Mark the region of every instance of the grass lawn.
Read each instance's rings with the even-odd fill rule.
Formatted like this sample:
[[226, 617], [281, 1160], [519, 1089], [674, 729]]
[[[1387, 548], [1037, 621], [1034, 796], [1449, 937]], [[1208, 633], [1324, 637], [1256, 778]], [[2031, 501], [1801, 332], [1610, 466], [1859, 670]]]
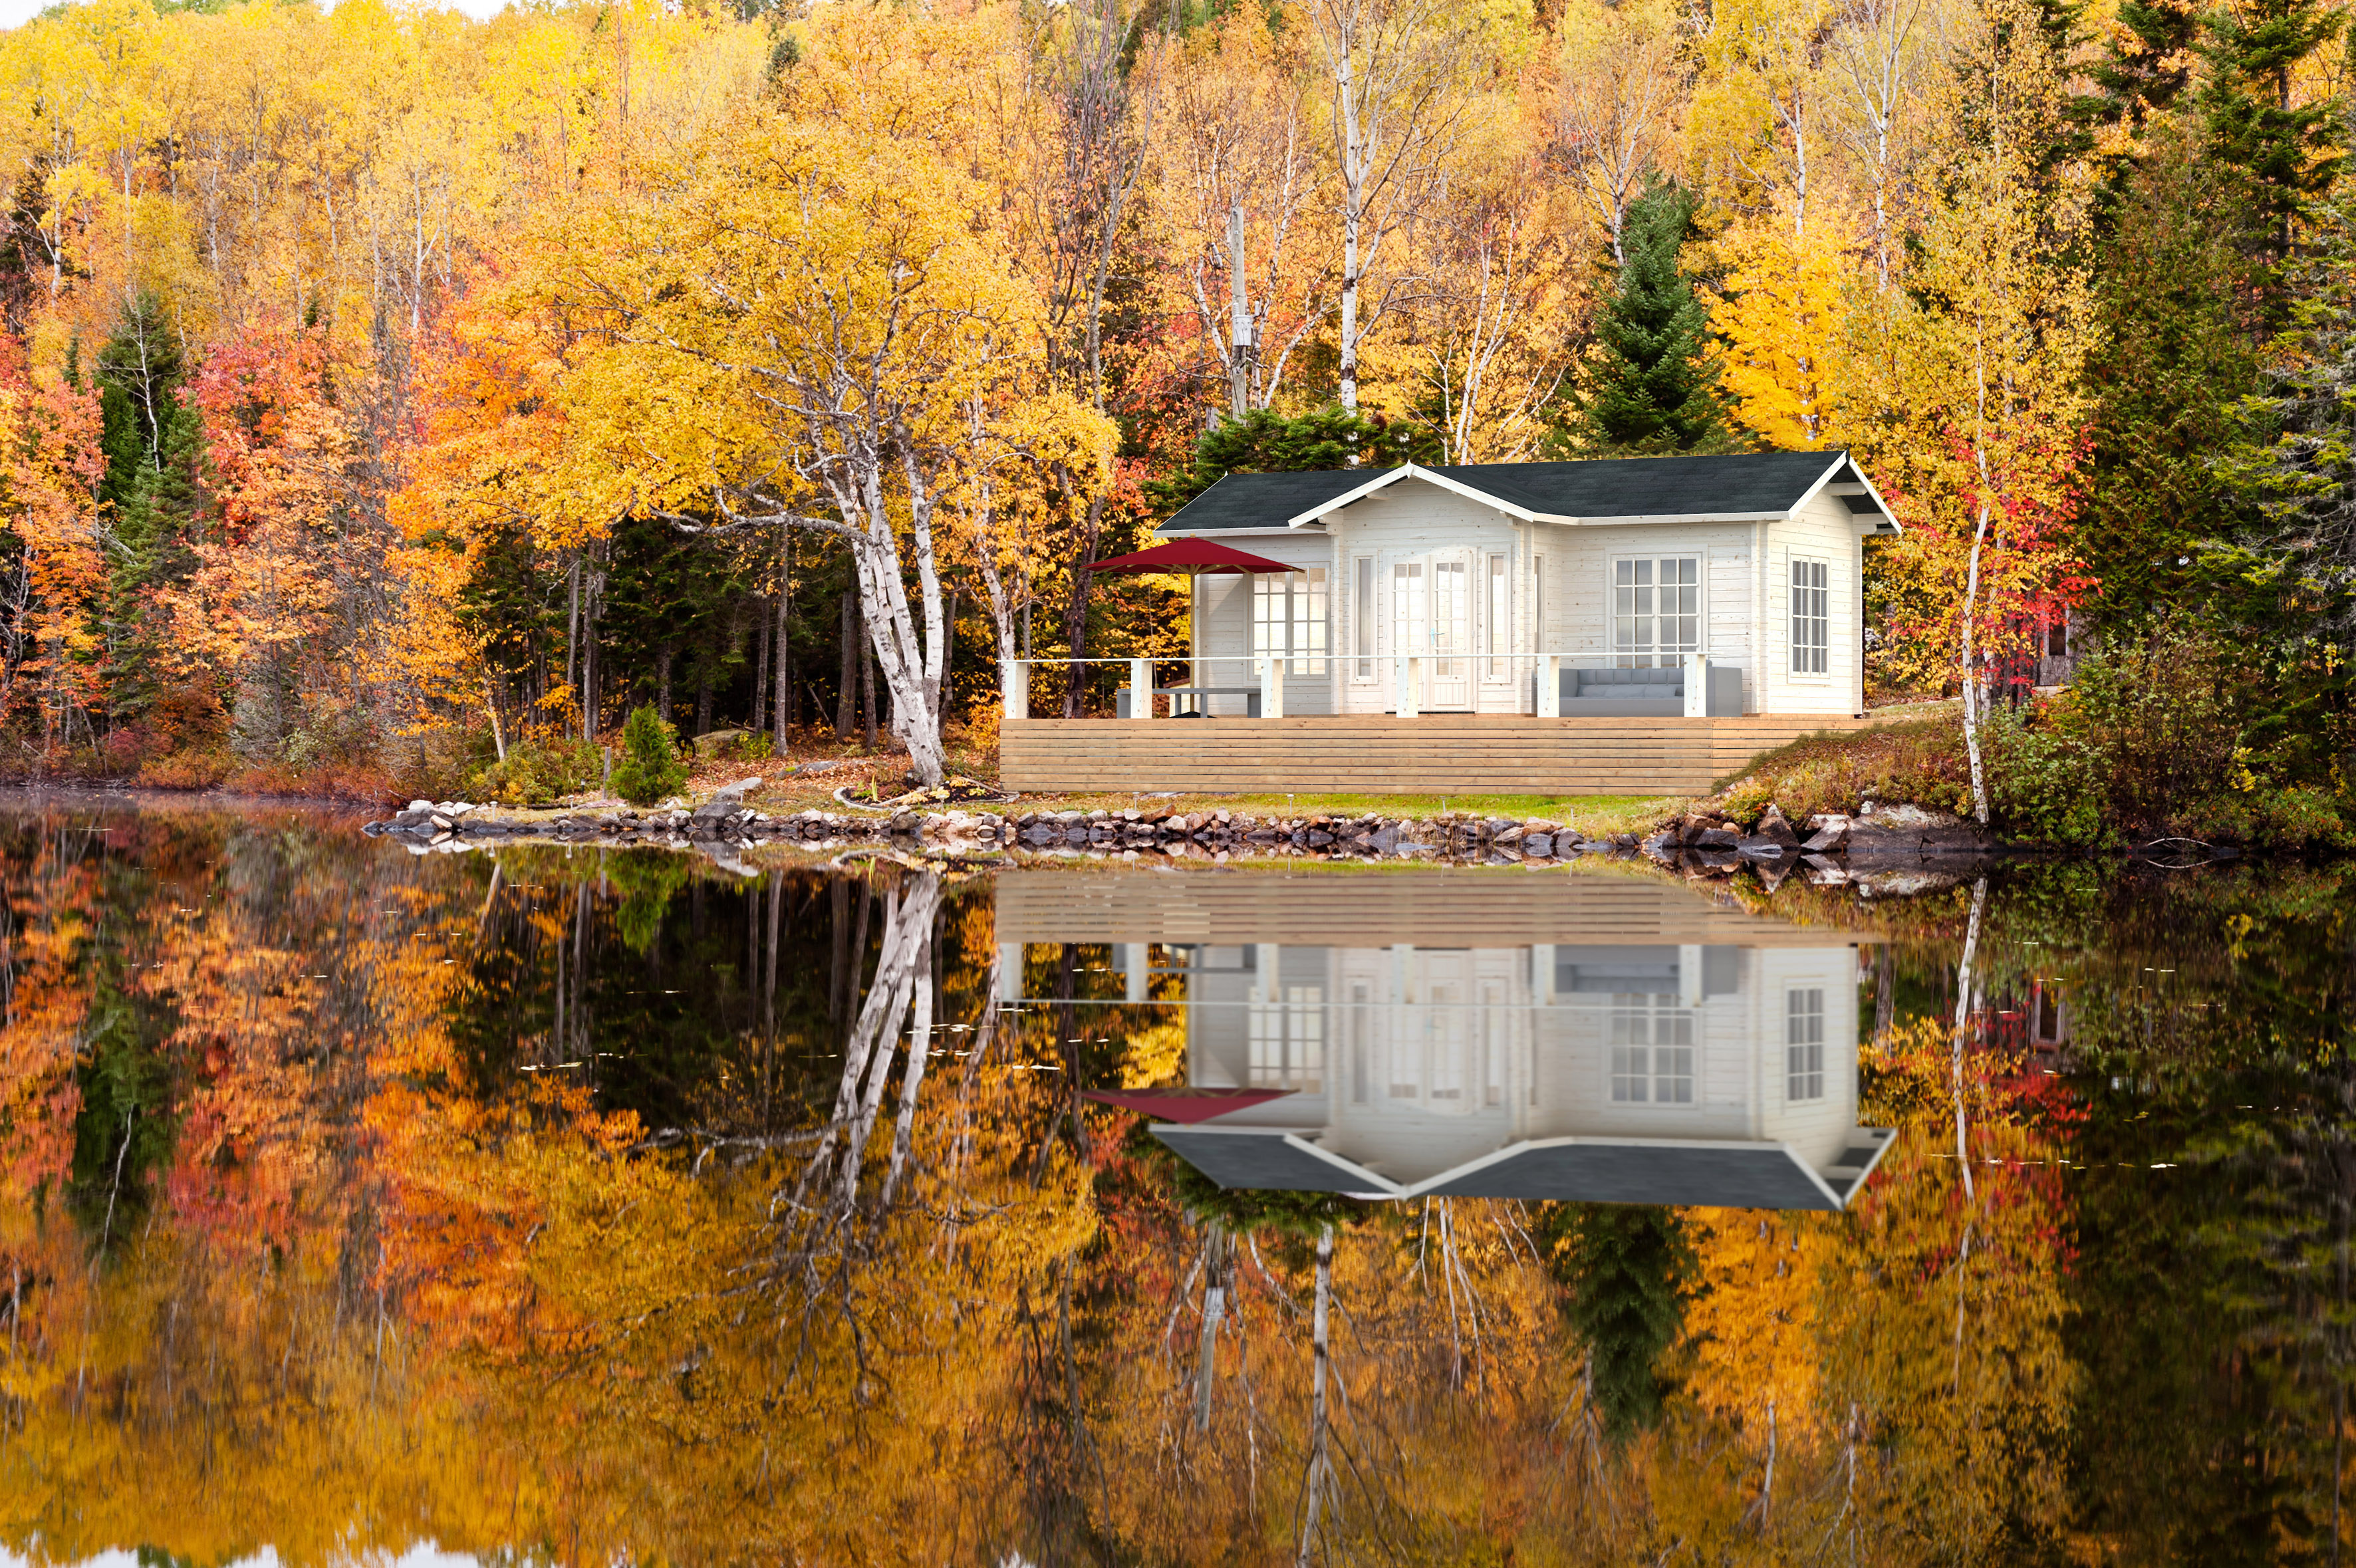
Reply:
[[1009, 811], [1120, 810], [1151, 806], [1188, 813], [1223, 810], [1240, 814], [1289, 817], [1377, 815], [1392, 818], [1430, 818], [1445, 813], [1521, 819], [1543, 818], [1574, 828], [1590, 836], [1649, 828], [1683, 807], [1681, 797], [1505, 795], [1403, 795], [1342, 793], [1150, 794], [1075, 792], [1023, 795]]
[[[1188, 814], [1222, 811], [1256, 816], [1383, 816], [1392, 818], [1430, 818], [1445, 813], [1554, 821], [1590, 836], [1646, 831], [1685, 808], [1683, 797], [1441, 794], [1278, 793], [1161, 794], [1085, 792], [1025, 793], [1009, 805], [964, 807], [1009, 812], [1159, 808]], [[723, 784], [756, 774], [773, 781], [753, 794], [752, 804], [777, 814], [806, 809], [841, 810], [832, 792], [846, 783], [858, 784], [862, 794], [872, 780], [886, 798], [901, 791], [905, 756], [828, 756], [830, 747], [797, 747], [796, 763], [840, 759], [821, 771], [779, 775], [776, 761], [710, 761], [697, 764], [687, 794], [700, 800]], [[948, 772], [988, 779], [996, 774], [991, 760], [951, 755]]]

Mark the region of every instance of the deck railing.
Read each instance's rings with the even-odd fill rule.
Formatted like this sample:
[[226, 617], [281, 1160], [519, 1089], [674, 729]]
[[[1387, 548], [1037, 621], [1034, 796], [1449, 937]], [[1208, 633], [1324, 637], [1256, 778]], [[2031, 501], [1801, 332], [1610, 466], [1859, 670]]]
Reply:
[[[1030, 678], [1036, 666], [1127, 664], [1130, 722], [1152, 720], [1154, 695], [1167, 696], [1174, 706], [1182, 696], [1197, 703], [1208, 694], [1229, 695], [1257, 692], [1262, 717], [1285, 717], [1286, 665], [1312, 660], [1356, 659], [1356, 655], [1307, 655], [1171, 656], [1166, 658], [1035, 658], [1006, 660], [1001, 673], [1006, 718], [1028, 719]], [[1528, 677], [1511, 676], [1518, 689], [1516, 713], [1541, 717], [1560, 717], [1560, 675], [1565, 669], [1618, 667], [1623, 654], [1438, 654], [1390, 656], [1392, 711], [1400, 718], [1419, 717], [1427, 709], [1435, 666], [1451, 661], [1528, 671]], [[1680, 668], [1684, 673], [1684, 717], [1708, 716], [1709, 655], [1705, 651], [1651, 654], [1661, 669]], [[1175, 690], [1154, 685], [1154, 666], [1166, 663], [1189, 665], [1189, 678]], [[1208, 665], [1248, 666], [1243, 680], [1227, 685], [1200, 678], [1200, 668]]]

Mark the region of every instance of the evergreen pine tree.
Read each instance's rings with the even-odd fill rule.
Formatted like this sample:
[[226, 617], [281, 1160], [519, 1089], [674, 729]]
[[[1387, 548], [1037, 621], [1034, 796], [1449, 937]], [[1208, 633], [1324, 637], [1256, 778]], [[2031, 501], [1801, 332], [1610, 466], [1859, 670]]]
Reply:
[[652, 704], [642, 704], [632, 711], [625, 724], [621, 739], [622, 757], [615, 763], [609, 782], [612, 792], [634, 804], [649, 805], [680, 789], [689, 774], [680, 759], [672, 726], [658, 715]]
[[182, 396], [189, 368], [161, 296], [144, 288], [132, 295], [92, 367], [102, 417], [101, 446], [108, 465], [97, 495], [109, 507], [111, 547], [108, 556], [108, 683], [111, 716], [118, 721], [137, 715], [155, 703], [153, 634], [143, 613], [151, 587], [186, 574], [192, 563], [187, 534], [198, 504], [197, 478], [202, 459], [202, 426], [199, 410]]
[[2258, 364], [2252, 322], [2253, 264], [2238, 241], [2252, 221], [2237, 185], [2214, 179], [2182, 127], [2166, 120], [2154, 124], [2145, 161], [2126, 170], [2112, 198], [2094, 281], [2100, 328], [2087, 379], [2094, 392], [2087, 496], [2076, 532], [2079, 551], [2101, 587], [2089, 607], [2097, 625], [2107, 633], [2131, 633], [2148, 618], [2195, 602], [2201, 542], [2235, 534], [2245, 509], [2215, 478], [2211, 465], [2237, 433], [2230, 406], [2256, 379]]
[[1198, 439], [1192, 462], [1165, 480], [1148, 482], [1147, 492], [1164, 516], [1173, 512], [1229, 473], [1316, 471], [1362, 467], [1372, 472], [1409, 461], [1440, 462], [1437, 448], [1403, 426], [1394, 426], [1379, 415], [1360, 415], [1333, 403], [1297, 415], [1286, 415], [1268, 408], [1251, 410], [1241, 421], [1224, 415]]
[[1588, 1351], [1591, 1396], [1603, 1415], [1605, 1430], [1615, 1441], [1656, 1423], [1669, 1388], [1658, 1371], [1659, 1360], [1676, 1340], [1683, 1323], [1686, 1298], [1698, 1274], [1698, 1261], [1676, 1210], [1664, 1208], [1627, 1205], [1563, 1203], [1547, 1206], [1539, 1230], [1552, 1250], [1552, 1272], [1565, 1292], [1561, 1306], [1566, 1322]]
[[1623, 261], [1596, 330], [1600, 351], [1588, 361], [1576, 395], [1566, 445], [1581, 456], [1727, 451], [1736, 447], [1719, 385], [1719, 365], [1708, 341], [1707, 309], [1679, 263], [1679, 253], [1691, 228], [1697, 203], [1692, 192], [1672, 181], [1655, 184], [1630, 207], [1622, 235]]
[[2278, 327], [2288, 316], [2281, 283], [2298, 231], [2315, 199], [2329, 188], [2342, 160], [2337, 149], [2336, 101], [2326, 99], [2293, 106], [2290, 82], [2297, 68], [2340, 29], [2344, 17], [2315, 0], [2254, 0], [2243, 8], [2218, 8], [2203, 15], [2200, 52], [2209, 69], [2198, 96], [2209, 162], [2237, 176], [2250, 208], [2249, 248], [2269, 267], [2267, 327]]

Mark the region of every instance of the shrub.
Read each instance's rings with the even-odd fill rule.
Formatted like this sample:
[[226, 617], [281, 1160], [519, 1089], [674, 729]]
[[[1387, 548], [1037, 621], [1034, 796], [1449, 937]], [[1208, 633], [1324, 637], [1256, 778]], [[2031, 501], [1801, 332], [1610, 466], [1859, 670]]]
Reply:
[[637, 707], [627, 718], [622, 735], [622, 757], [616, 762], [609, 783], [615, 793], [634, 804], [649, 805], [683, 787], [689, 774], [680, 757], [673, 725], [659, 717], [650, 704]]
[[599, 752], [592, 743], [576, 737], [538, 736], [522, 739], [508, 748], [506, 758], [479, 769], [466, 791], [470, 798], [485, 799], [512, 806], [541, 804], [592, 788], [598, 782], [602, 766]]
[[2061, 703], [2022, 711], [1999, 705], [1983, 731], [1985, 768], [1994, 823], [2010, 836], [2067, 845], [2093, 845], [2113, 836], [2104, 813], [2104, 758], [2094, 746], [2052, 722]]

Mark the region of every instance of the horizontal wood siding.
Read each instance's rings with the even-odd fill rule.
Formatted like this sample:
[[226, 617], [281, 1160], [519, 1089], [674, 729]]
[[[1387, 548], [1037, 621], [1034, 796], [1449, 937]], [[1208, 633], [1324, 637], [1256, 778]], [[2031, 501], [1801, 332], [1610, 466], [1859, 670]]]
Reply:
[[1001, 732], [1001, 776], [1007, 787], [1023, 791], [1320, 791], [1383, 794], [1430, 793], [1694, 795], [1762, 752], [1818, 730], [1863, 728], [1866, 721], [1837, 717], [1692, 719], [1537, 718], [1480, 714], [1430, 714], [1416, 718], [1344, 716], [1192, 720], [1029, 720], [1008, 723]]

